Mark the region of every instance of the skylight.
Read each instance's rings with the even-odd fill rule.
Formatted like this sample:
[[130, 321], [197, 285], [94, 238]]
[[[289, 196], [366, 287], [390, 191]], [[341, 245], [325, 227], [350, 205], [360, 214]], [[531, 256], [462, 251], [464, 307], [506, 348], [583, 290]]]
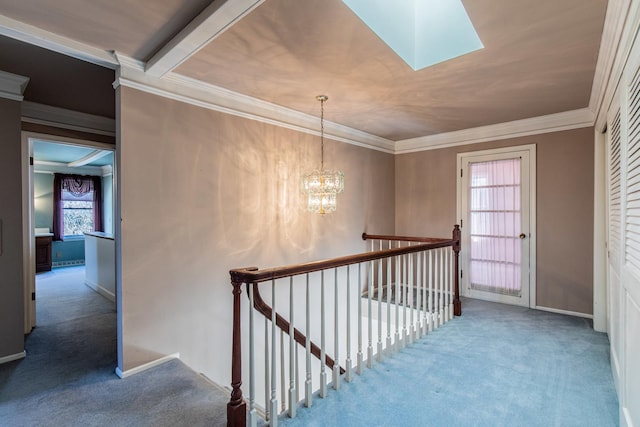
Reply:
[[484, 47], [475, 30], [461, 0], [341, 0], [415, 71], [480, 49]]

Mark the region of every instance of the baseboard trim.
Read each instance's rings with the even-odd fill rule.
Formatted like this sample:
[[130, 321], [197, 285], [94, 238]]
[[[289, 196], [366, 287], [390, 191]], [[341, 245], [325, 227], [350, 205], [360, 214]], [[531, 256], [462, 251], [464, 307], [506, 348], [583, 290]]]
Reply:
[[113, 302], [115, 302], [115, 294], [110, 291], [99, 284], [92, 281], [88, 280], [85, 279], [85, 285], [87, 286], [101, 295]]
[[181, 358], [179, 353], [174, 353], [155, 360], [125, 371], [122, 371], [118, 366], [115, 370], [116, 375], [120, 378], [123, 379], [160, 365], [172, 360]]
[[52, 268], [64, 267], [75, 266], [85, 265], [85, 260], [70, 260], [66, 261], [56, 261], [52, 262]]
[[541, 306], [535, 306], [535, 309], [559, 314], [569, 315], [571, 316], [584, 318], [593, 319], [593, 315], [584, 313], [565, 310], [547, 307]]
[[2, 364], [21, 359], [26, 357], [26, 351], [23, 351], [18, 353], [2, 357], [0, 357], [0, 364]]

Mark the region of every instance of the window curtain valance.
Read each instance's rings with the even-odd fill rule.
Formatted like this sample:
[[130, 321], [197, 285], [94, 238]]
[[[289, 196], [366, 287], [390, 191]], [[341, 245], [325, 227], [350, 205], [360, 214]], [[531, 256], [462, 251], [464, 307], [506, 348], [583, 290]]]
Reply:
[[61, 186], [62, 190], [66, 190], [76, 197], [81, 197], [85, 195], [94, 190], [96, 186], [93, 179], [99, 177], [87, 176], [76, 175], [62, 174], [58, 174], [61, 181]]
[[79, 198], [93, 191], [93, 200], [94, 231], [103, 231], [102, 205], [101, 182], [101, 177], [97, 176], [92, 176], [54, 173], [53, 204], [53, 240], [64, 240], [64, 225], [63, 194], [64, 190]]

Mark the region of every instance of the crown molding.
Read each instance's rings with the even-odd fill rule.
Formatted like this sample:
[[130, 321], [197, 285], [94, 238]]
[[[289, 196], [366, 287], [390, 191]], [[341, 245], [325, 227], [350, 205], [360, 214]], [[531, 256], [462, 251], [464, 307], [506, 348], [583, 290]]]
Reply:
[[2, 71], [0, 71], [0, 98], [8, 99], [16, 101], [23, 101], [23, 94], [30, 79], [26, 77]]
[[526, 136], [594, 126], [594, 113], [588, 108], [581, 109], [514, 121], [439, 134], [397, 141], [395, 153], [398, 154], [437, 149]]
[[108, 136], [115, 136], [116, 123], [114, 119], [85, 113], [28, 101], [24, 101], [22, 105], [22, 121], [32, 123], [79, 131]]
[[81, 174], [97, 176], [101, 176], [105, 174], [105, 169], [101, 166], [89, 166], [71, 167], [68, 163], [34, 160], [34, 172], [41, 173], [60, 173]]
[[[174, 73], [168, 73], [162, 78], [157, 78], [145, 73], [145, 63], [116, 53], [120, 66], [116, 71], [116, 80], [114, 84], [114, 88], [121, 86], [132, 88], [182, 102], [209, 109], [313, 135], [319, 135], [318, 124], [319, 117], [303, 113], [255, 98], [237, 93], [226, 89]], [[329, 121], [325, 121], [325, 138], [389, 153], [394, 153], [395, 146], [393, 141]]]
[[166, 44], [147, 62], [145, 70], [148, 74], [154, 77], [161, 77], [172, 71], [229, 28], [261, 4], [265, 0], [236, 0], [223, 2], [215, 1], [210, 4], [172, 39]]
[[618, 56], [626, 21], [631, 4], [630, 0], [609, 0], [608, 2], [606, 14], [597, 62], [593, 81], [589, 106], [596, 116], [595, 124], [597, 131], [604, 131], [606, 124], [606, 111], [608, 110], [609, 102], [605, 102], [608, 93], [614, 93], [622, 70], [619, 66], [619, 61], [615, 61]]
[[11, 38], [56, 52], [87, 62], [106, 67], [112, 69], [116, 68], [118, 64], [111, 53], [106, 51], [42, 29], [4, 16], [0, 14], [0, 35], [6, 36]]
[[79, 167], [87, 165], [111, 153], [111, 150], [105, 150], [97, 149], [80, 159], [68, 163], [68, 167]]
[[620, 11], [623, 28], [616, 47], [615, 56], [610, 74], [606, 82], [601, 90], [602, 94], [598, 107], [595, 126], [598, 131], [603, 132], [606, 128], [607, 114], [622, 78], [623, 73], [630, 55], [634, 42], [640, 30], [640, 7], [639, 2], [627, 0], [617, 0], [623, 2], [625, 7]]

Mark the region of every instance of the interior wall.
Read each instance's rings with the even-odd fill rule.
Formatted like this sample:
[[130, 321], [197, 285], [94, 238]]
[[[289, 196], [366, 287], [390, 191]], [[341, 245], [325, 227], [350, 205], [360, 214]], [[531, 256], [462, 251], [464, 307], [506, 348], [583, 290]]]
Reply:
[[23, 324], [24, 320], [23, 315], [24, 308], [23, 301], [23, 246], [22, 223], [22, 185], [21, 138], [20, 129], [21, 107], [20, 102], [0, 98], [0, 238], [0, 358], [21, 353], [24, 349]]
[[251, 265], [264, 268], [357, 253], [366, 250], [361, 233], [392, 233], [394, 229], [394, 155], [327, 140], [325, 146], [325, 166], [345, 172], [345, 192], [338, 196], [338, 211], [324, 216], [308, 213], [304, 206], [307, 197], [299, 191], [302, 172], [319, 167], [320, 142], [318, 137], [193, 106], [124, 87], [119, 87], [119, 171], [121, 218], [121, 311], [122, 357], [120, 369], [125, 371], [162, 356], [178, 352], [185, 363], [223, 385], [230, 382], [232, 298], [228, 270]]
[[35, 228], [48, 228], [51, 233], [53, 225], [53, 179], [54, 177], [52, 173], [34, 173], [34, 212]]
[[114, 210], [114, 205], [113, 201], [114, 197], [113, 190], [113, 174], [103, 175], [102, 178], [103, 212], [103, 228], [105, 233], [114, 234], [113, 222]]
[[528, 144], [537, 144], [537, 263], [536, 267], [537, 283], [537, 306], [589, 314], [593, 313], [593, 169], [594, 162], [593, 143], [593, 127], [579, 129], [406, 154], [396, 155], [396, 233], [401, 234], [446, 237], [450, 235], [453, 224], [460, 222], [456, 217], [456, 159], [457, 153]]

